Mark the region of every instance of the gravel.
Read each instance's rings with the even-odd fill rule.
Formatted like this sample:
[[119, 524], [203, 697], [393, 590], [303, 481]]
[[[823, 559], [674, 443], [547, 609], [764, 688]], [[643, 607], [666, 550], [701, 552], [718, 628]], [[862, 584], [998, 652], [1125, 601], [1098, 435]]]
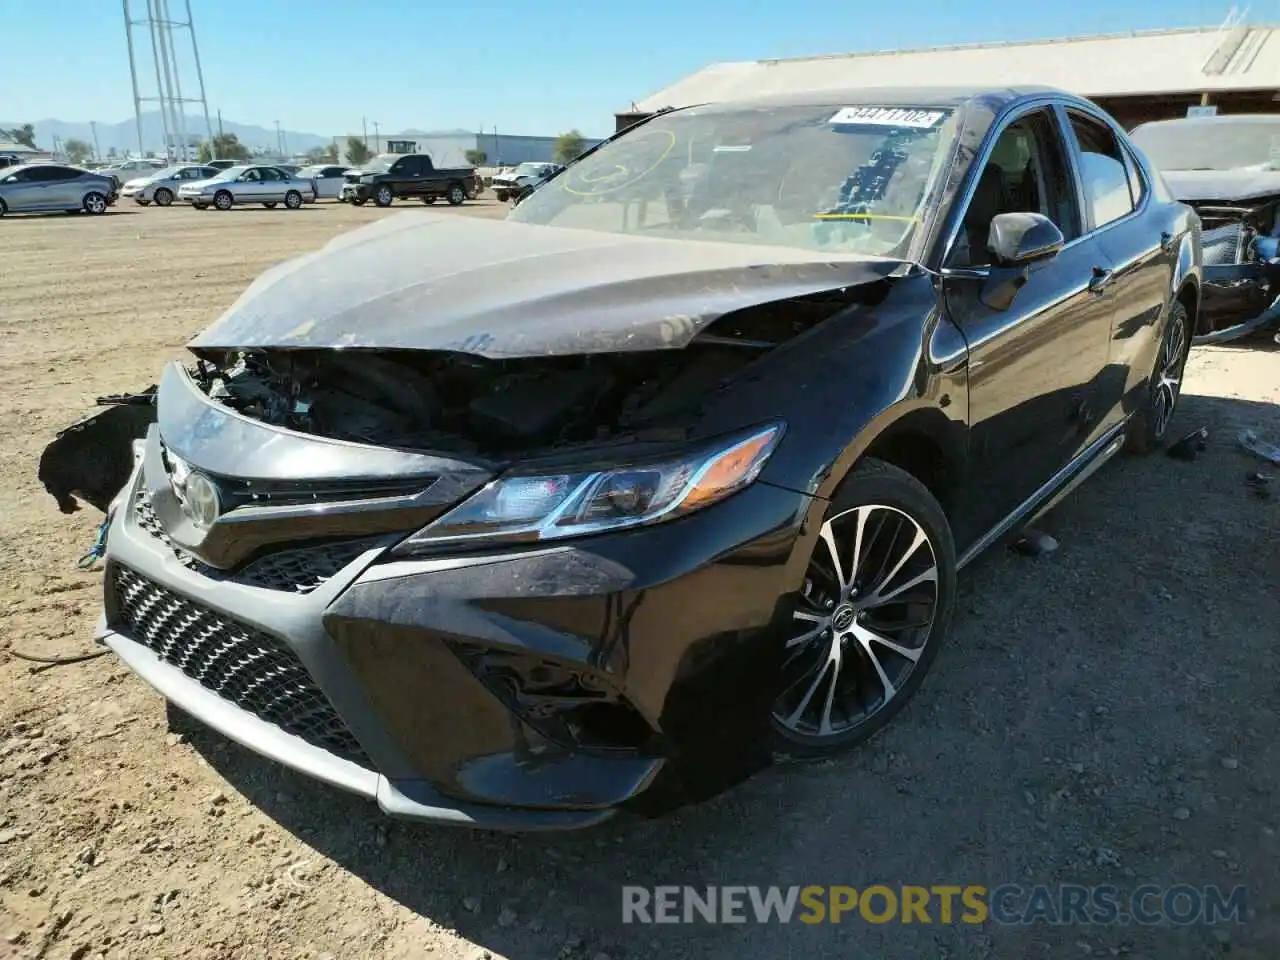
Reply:
[[[385, 212], [323, 204], [298, 212], [245, 210], [221, 214], [119, 207], [103, 218], [6, 218], [0, 240], [4, 278], [0, 496], [0, 682], [0, 934], [39, 955], [254, 960], [261, 957], [498, 958], [765, 960], [772, 957], [925, 956], [962, 960], [1088, 956], [1189, 960], [1222, 955], [1270, 960], [1280, 939], [1280, 852], [1274, 801], [1280, 793], [1279, 505], [1253, 496], [1246, 478], [1261, 467], [1234, 446], [1241, 426], [1280, 441], [1280, 355], [1267, 342], [1195, 351], [1174, 435], [1208, 426], [1210, 446], [1197, 460], [1117, 458], [1042, 522], [1059, 547], [1034, 559], [1001, 550], [964, 571], [951, 639], [914, 703], [874, 742], [837, 762], [774, 769], [712, 801], [657, 822], [621, 819], [586, 834], [507, 836], [386, 823], [374, 805], [295, 775], [224, 740], [166, 705], [112, 657], [34, 673], [2, 652], [10, 640], [39, 655], [90, 650], [101, 576], [74, 568], [99, 519], [89, 510], [63, 517], [35, 482], [35, 462], [48, 437], [91, 410], [94, 396], [152, 384], [158, 368], [265, 268]], [[1226, 928], [877, 924], [632, 926], [621, 924], [621, 884], [909, 884], [1244, 884], [1252, 919]], [[464, 206], [463, 215], [500, 215], [496, 203]]]

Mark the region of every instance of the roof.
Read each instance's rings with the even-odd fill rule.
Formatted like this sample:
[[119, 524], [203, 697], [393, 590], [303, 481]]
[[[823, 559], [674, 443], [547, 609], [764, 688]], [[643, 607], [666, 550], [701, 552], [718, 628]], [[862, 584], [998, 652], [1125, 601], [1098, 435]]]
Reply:
[[1208, 27], [1067, 38], [737, 62], [715, 63], [636, 103], [621, 113], [651, 113], [660, 108], [793, 92], [866, 86], [891, 87], [917, 85], [922, 78], [945, 77], [948, 83], [969, 87], [998, 87], [1029, 84], [1057, 87], [1089, 97], [1280, 88], [1280, 24], [1226, 26]]
[[18, 142], [5, 140], [0, 140], [0, 154], [36, 154], [45, 152], [35, 148]]

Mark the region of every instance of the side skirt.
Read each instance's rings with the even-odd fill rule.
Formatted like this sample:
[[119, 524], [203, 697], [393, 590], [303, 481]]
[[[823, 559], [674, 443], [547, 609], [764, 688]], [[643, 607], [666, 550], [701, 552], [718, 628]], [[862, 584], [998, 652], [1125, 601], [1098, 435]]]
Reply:
[[1127, 417], [1090, 445], [1012, 512], [971, 545], [959, 558], [958, 567], [963, 568], [986, 550], [1040, 516], [1048, 512], [1123, 448], [1129, 418]]

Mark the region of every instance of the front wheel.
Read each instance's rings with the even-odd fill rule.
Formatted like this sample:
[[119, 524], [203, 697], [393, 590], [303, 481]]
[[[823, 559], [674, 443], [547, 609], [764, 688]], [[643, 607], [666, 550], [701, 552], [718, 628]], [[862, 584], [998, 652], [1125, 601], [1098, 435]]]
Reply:
[[1169, 314], [1143, 404], [1134, 414], [1126, 435], [1126, 446], [1129, 451], [1141, 455], [1149, 454], [1161, 445], [1166, 436], [1180, 397], [1181, 384], [1191, 345], [1191, 324], [1189, 312], [1181, 301], [1175, 300], [1170, 307]]
[[296, 210], [302, 207], [303, 203], [302, 195], [297, 191], [290, 190], [286, 193], [284, 202], [287, 209], [292, 210]]
[[154, 201], [158, 206], [167, 207], [172, 204], [174, 197], [173, 193], [169, 190], [165, 188], [160, 188], [155, 191], [154, 197]]
[[393, 192], [389, 186], [383, 185], [376, 190], [374, 198], [375, 204], [380, 207], [387, 207], [391, 205], [394, 198]]
[[929, 490], [913, 476], [890, 464], [869, 458], [856, 465], [832, 500], [809, 562], [789, 633], [777, 660], [776, 688], [771, 714], [775, 752], [786, 759], [822, 759], [860, 744], [884, 727], [915, 693], [934, 660], [947, 631], [954, 606], [957, 561], [951, 532], [944, 512]]
[[106, 212], [108, 205], [107, 198], [102, 194], [95, 192], [90, 192], [84, 196], [82, 203], [84, 211], [92, 215], [100, 215]]
[[223, 190], [216, 193], [214, 199], [214, 206], [220, 211], [227, 211], [231, 209], [234, 201], [232, 194], [228, 191]]

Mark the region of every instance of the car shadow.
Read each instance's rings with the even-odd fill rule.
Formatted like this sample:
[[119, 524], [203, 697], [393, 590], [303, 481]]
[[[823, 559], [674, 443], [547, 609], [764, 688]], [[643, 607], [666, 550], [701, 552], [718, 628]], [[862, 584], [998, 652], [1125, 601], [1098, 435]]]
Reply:
[[[37, 220], [60, 218], [81, 217], [87, 219], [94, 219], [98, 217], [78, 210], [76, 211], [53, 211], [33, 212], [7, 211], [0, 220], [6, 221]], [[134, 215], [144, 211], [138, 209], [123, 209], [116, 207], [109, 207], [104, 213], [97, 216], [108, 217], [123, 215]]]
[[[1266, 667], [1249, 661], [1272, 647], [1280, 557], [1259, 560], [1249, 543], [1262, 515], [1243, 478], [1261, 465], [1235, 446], [1240, 426], [1280, 437], [1280, 409], [1263, 403], [1186, 394], [1168, 435], [1172, 440], [1205, 425], [1211, 439], [1198, 464], [1157, 455], [1113, 460], [1039, 523], [1063, 544], [1057, 552], [1034, 559], [994, 549], [964, 571], [952, 632], [935, 670], [903, 713], [875, 739], [835, 761], [772, 767], [728, 793], [653, 821], [626, 815], [580, 833], [510, 835], [390, 821], [373, 803], [341, 793], [265, 760], [171, 708], [170, 722], [221, 776], [304, 845], [420, 917], [452, 929], [502, 957], [687, 956], [741, 960], [799, 954], [810, 957], [866, 955], [979, 957], [1075, 954], [1080, 938], [1111, 935], [1078, 927], [867, 924], [853, 917], [846, 924], [628, 925], [622, 922], [622, 885], [688, 885], [981, 884], [1012, 882], [1186, 883], [1188, 864], [1168, 841], [1168, 811], [1139, 800], [1109, 800], [1116, 786], [1070, 771], [1066, 759], [1082, 757], [1090, 769], [1143, 770], [1153, 756], [1177, 763], [1207, 730], [1234, 730]], [[1195, 653], [1207, 637], [1227, 637], [1242, 659], [1217, 681], [1236, 685], [1205, 702], [1183, 675], [1204, 668]], [[1074, 868], [1079, 848], [1115, 818], [1124, 819], [1127, 875], [1100, 873], [1093, 852]], [[1182, 958], [1187, 930], [1123, 929], [1128, 949]], [[1169, 503], [1151, 501], [1147, 490], [1174, 490], [1190, 547], [1171, 557], [1168, 548]], [[1214, 556], [1212, 585], [1201, 584], [1206, 563], [1195, 548], [1231, 536], [1232, 554]], [[1119, 651], [1149, 642], [1157, 639], [1158, 657]], [[1204, 603], [1206, 589], [1231, 599], [1228, 606]], [[1238, 609], [1249, 616], [1222, 624], [1224, 612]], [[1155, 595], [1152, 577], [1167, 585], [1168, 600]], [[1176, 631], [1165, 619], [1176, 608]]]

